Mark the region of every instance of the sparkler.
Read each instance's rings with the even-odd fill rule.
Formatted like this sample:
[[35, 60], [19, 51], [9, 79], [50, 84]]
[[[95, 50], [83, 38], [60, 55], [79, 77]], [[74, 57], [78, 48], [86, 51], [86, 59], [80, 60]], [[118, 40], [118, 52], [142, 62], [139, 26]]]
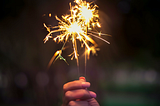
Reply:
[[[57, 26], [51, 27], [47, 26], [45, 23], [43, 24], [49, 33], [47, 35], [44, 40], [44, 44], [45, 43], [51, 38], [56, 42], [63, 42], [63, 45], [61, 49], [57, 51], [56, 52], [51, 59], [48, 65], [49, 68], [51, 64], [58, 59], [62, 59], [63, 60], [68, 64], [65, 58], [62, 57], [62, 53], [64, 49], [67, 42], [69, 41], [73, 42], [72, 43], [73, 52], [68, 56], [71, 56], [71, 60], [73, 60], [75, 57], [77, 64], [78, 67], [79, 65], [79, 56], [77, 44], [78, 39], [82, 47], [85, 47], [85, 53], [84, 51], [85, 57], [85, 65], [86, 63], [86, 56], [89, 58], [91, 51], [93, 55], [97, 53], [95, 52], [99, 50], [97, 43], [90, 37], [92, 36], [97, 38], [109, 44], [110, 44], [108, 41], [100, 37], [102, 35], [107, 35], [109, 34], [104, 34], [100, 32], [93, 30], [96, 30], [95, 27], [101, 27], [99, 21], [99, 16], [97, 8], [99, 7], [92, 2], [88, 2], [81, 0], [74, 0], [75, 4], [73, 7], [70, 2], [69, 6], [70, 4], [70, 14], [66, 15], [62, 15], [62, 17], [61, 19], [56, 16], [55, 17], [59, 22]], [[55, 33], [57, 32], [61, 33], [53, 38], [52, 34]], [[51, 17], [51, 14], [50, 15]], [[51, 30], [52, 29], [54, 30]]]

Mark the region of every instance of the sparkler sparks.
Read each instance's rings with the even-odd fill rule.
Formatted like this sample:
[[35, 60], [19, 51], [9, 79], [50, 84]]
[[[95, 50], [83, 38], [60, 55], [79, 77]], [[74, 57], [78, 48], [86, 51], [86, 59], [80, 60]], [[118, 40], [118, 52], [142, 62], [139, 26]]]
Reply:
[[[107, 35], [108, 34], [103, 34], [100, 32], [94, 32], [95, 27], [101, 27], [99, 21], [99, 16], [97, 8], [99, 7], [92, 2], [91, 3], [81, 0], [75, 0], [75, 5], [73, 6], [72, 7], [70, 2], [70, 14], [63, 16], [63, 14], [61, 19], [56, 16], [55, 15], [56, 20], [58, 20], [59, 21], [58, 26], [50, 27], [48, 27], [44, 22], [44, 27], [46, 28], [49, 33], [47, 35], [44, 40], [44, 44], [45, 43], [51, 38], [53, 38], [54, 41], [60, 43], [58, 42], [63, 42], [63, 44], [62, 48], [55, 53], [51, 59], [48, 66], [49, 68], [52, 62], [57, 60], [58, 58], [63, 60], [68, 64], [66, 60], [62, 57], [62, 52], [64, 49], [67, 42], [70, 41], [72, 42], [73, 49], [73, 53], [72, 53], [68, 56], [71, 56], [71, 61], [74, 57], [75, 58], [77, 62], [77, 66], [79, 66], [79, 61], [78, 57], [79, 57], [77, 44], [77, 40], [79, 40], [81, 44], [81, 48], [85, 46], [85, 55], [87, 55], [89, 60], [89, 56], [92, 51], [92, 54], [96, 54], [96, 51], [99, 50], [97, 43], [91, 38], [91, 36], [95, 37], [109, 44], [110, 44], [109, 42], [99, 36], [103, 35]], [[55, 33], [57, 32], [61, 33], [55, 37], [52, 36], [53, 33]], [[51, 14], [50, 15], [51, 17]], [[51, 30], [52, 29], [54, 30]]]

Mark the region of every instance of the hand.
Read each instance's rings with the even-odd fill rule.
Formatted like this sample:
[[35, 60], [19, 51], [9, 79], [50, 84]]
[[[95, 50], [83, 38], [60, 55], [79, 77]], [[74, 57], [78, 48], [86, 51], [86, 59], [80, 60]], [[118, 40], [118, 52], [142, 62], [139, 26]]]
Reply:
[[86, 89], [90, 87], [90, 83], [85, 81], [85, 77], [80, 77], [79, 80], [74, 81], [66, 83], [65, 85], [64, 83], [63, 89], [64, 93], [63, 102], [62, 106], [99, 106], [99, 105], [95, 98], [96, 98], [96, 94], [94, 92], [90, 91], [89, 91]]

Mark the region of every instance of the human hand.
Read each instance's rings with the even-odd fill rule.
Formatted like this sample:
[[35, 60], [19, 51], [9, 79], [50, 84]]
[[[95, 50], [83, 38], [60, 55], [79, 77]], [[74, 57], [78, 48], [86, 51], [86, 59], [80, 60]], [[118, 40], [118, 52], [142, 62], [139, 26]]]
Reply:
[[90, 83], [85, 81], [85, 77], [80, 77], [79, 80], [74, 81], [66, 83], [65, 85], [64, 83], [63, 89], [64, 93], [63, 102], [62, 106], [99, 106], [99, 105], [95, 98], [96, 98], [96, 94], [93, 92], [86, 89], [90, 87]]

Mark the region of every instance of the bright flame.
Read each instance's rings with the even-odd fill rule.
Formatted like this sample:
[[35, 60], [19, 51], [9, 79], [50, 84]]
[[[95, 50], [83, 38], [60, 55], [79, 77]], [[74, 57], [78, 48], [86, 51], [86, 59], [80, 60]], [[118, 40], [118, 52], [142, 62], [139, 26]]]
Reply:
[[86, 6], [82, 6], [81, 9], [81, 15], [85, 18], [86, 22], [90, 22], [89, 21], [92, 17], [93, 16], [92, 11], [93, 10], [89, 10]]
[[74, 34], [79, 33], [83, 33], [83, 29], [82, 28], [79, 24], [75, 22], [76, 23], [71, 23], [71, 25], [67, 28], [68, 32], [69, 33], [73, 33]]
[[78, 8], [79, 12], [80, 11], [78, 15], [79, 15], [81, 19], [82, 17], [84, 22], [85, 20], [85, 24], [90, 24], [88, 23], [93, 22], [93, 20], [96, 21], [96, 19], [94, 19], [99, 17], [98, 13], [96, 9], [98, 6], [96, 5], [90, 5], [93, 3], [89, 3], [85, 1], [81, 0], [76, 0], [75, 2], [79, 5], [76, 7], [75, 5], [75, 8]]
[[[76, 5], [72, 7], [70, 2], [70, 11], [71, 13], [62, 17], [62, 19], [60, 19], [56, 16], [55, 15], [56, 20], [58, 20], [59, 21], [58, 25], [59, 26], [49, 27], [44, 24], [44, 26], [47, 30], [49, 32], [45, 38], [44, 41], [45, 44], [51, 37], [56, 42], [62, 42], [64, 43], [60, 51], [59, 49], [53, 56], [49, 63], [49, 67], [53, 61], [58, 59], [59, 58], [63, 60], [67, 63], [65, 59], [62, 56], [62, 51], [63, 51], [66, 44], [69, 40], [71, 40], [73, 47], [73, 53], [72, 53], [68, 56], [71, 56], [71, 59], [75, 58], [77, 61], [77, 65], [79, 65], [78, 56], [79, 56], [78, 51], [77, 44], [77, 40], [79, 40], [80, 41], [82, 46], [81, 47], [85, 46], [86, 50], [84, 55], [88, 55], [88, 59], [91, 52], [93, 53], [91, 54], [96, 54], [96, 50], [97, 51], [100, 49], [96, 47], [98, 46], [96, 43], [90, 36], [92, 36], [102, 40], [103, 41], [109, 44], [109, 42], [99, 36], [103, 35], [107, 35], [108, 34], [103, 34], [98, 32], [94, 32], [93, 29], [95, 26], [100, 27], [99, 19], [98, 10], [96, 10], [98, 6], [93, 4], [93, 2], [90, 3], [82, 0], [75, 0]], [[58, 35], [55, 37], [52, 36], [53, 32], [54, 34], [56, 32], [60, 32], [60, 35]], [[55, 30], [50, 30], [53, 29]], [[51, 14], [50, 15], [51, 17]]]

